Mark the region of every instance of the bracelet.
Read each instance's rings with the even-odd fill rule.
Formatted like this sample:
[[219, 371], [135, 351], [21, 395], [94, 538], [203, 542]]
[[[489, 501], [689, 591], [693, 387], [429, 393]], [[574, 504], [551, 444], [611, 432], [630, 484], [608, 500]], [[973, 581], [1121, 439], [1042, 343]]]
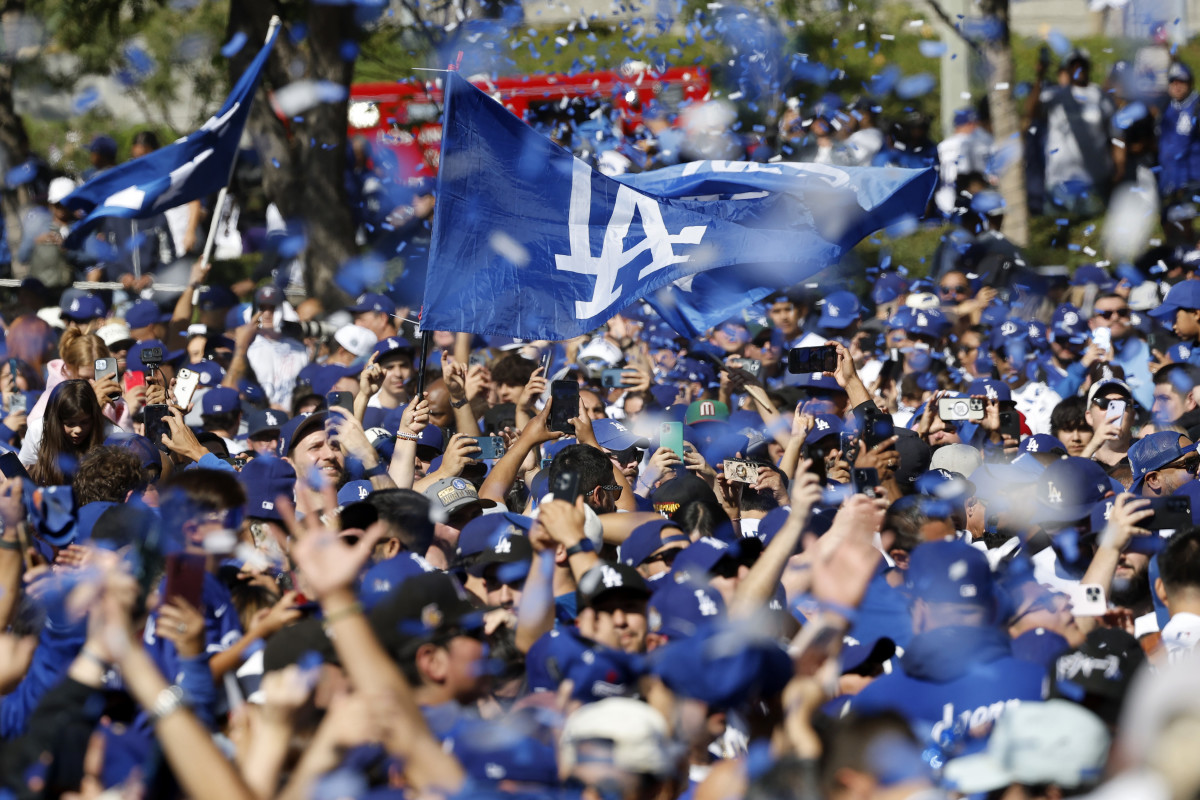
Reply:
[[327, 633], [332, 625], [343, 619], [363, 613], [363, 605], [359, 602], [355, 602], [326, 616], [323, 622], [323, 627]]
[[410, 433], [406, 433], [397, 431], [396, 436], [397, 438], [405, 440], [414, 442], [419, 440], [419, 434]]
[[569, 558], [580, 553], [595, 553], [595, 547], [589, 538], [584, 537], [578, 543], [566, 549], [566, 556]]
[[21, 552], [21, 546], [19, 542], [4, 539], [0, 539], [0, 550], [4, 550], [16, 552]]
[[387, 470], [387, 466], [380, 460], [375, 466], [365, 470], [363, 475], [367, 478], [370, 478], [380, 476], [386, 474]]
[[451, 401], [450, 405], [453, 409], [457, 409], [462, 407], [470, 401], [465, 398], [460, 401]]
[[149, 712], [156, 723], [182, 708], [184, 704], [184, 691], [179, 685], [172, 685], [163, 689], [156, 698]]

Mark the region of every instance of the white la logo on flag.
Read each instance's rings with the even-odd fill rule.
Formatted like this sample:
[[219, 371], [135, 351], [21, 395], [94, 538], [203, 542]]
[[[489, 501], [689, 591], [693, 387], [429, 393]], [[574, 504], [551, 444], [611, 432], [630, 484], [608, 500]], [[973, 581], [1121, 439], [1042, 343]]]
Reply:
[[607, 565], [603, 565], [601, 575], [603, 584], [606, 588], [623, 587], [623, 578], [615, 569]]
[[710, 597], [702, 589], [698, 589], [693, 593], [698, 602], [698, 610], [702, 616], [713, 616], [717, 615], [719, 611], [716, 605]]
[[[591, 300], [575, 302], [576, 315], [579, 320], [589, 319], [602, 313], [620, 300], [622, 294], [616, 287], [619, 270], [645, 252], [650, 251], [651, 262], [639, 271], [638, 280], [675, 264], [686, 263], [691, 256], [676, 254], [673, 249], [674, 244], [698, 245], [707, 229], [706, 225], [685, 227], [677, 234], [672, 235], [667, 230], [658, 201], [625, 185], [619, 186], [610, 218], [604, 234], [600, 256], [593, 256], [590, 235], [592, 195], [591, 186], [592, 170], [577, 158], [573, 161], [571, 195], [568, 224], [570, 255], [555, 254], [556, 269], [596, 277]], [[636, 212], [640, 219], [645, 238], [626, 251], [623, 244]]]
[[510, 553], [512, 545], [508, 536], [502, 536], [497, 542], [493, 551], [498, 554], [503, 554]]

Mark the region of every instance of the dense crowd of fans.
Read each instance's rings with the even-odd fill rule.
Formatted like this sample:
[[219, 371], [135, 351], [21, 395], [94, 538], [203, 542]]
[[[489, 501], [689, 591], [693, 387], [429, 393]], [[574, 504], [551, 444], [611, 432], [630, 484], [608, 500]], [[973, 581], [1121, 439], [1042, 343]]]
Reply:
[[[824, 162], [939, 166], [943, 179], [934, 204], [957, 221], [924, 279], [875, 268], [866, 284], [831, 280], [780, 290], [697, 338], [681, 337], [639, 301], [590, 335], [566, 342], [532, 342], [443, 331], [421, 335], [397, 291], [363, 293], [350, 307], [318, 315], [297, 291], [295, 253], [277, 246], [259, 284], [216, 285], [203, 258], [181, 268], [182, 292], [154, 291], [155, 271], [202, 247], [202, 204], [181, 207], [176, 220], [109, 221], [84, 252], [63, 251], [70, 178], [47, 182], [46, 205], [27, 210], [17, 260], [31, 271], [9, 310], [0, 376], [0, 781], [11, 796], [285, 797], [566, 796], [598, 800], [948, 796], [1193, 798], [1200, 792], [1200, 771], [1185, 750], [1200, 719], [1200, 525], [1200, 283], [1191, 162], [1200, 166], [1192, 75], [1181, 63], [1163, 64], [1163, 96], [1091, 84], [1086, 53], [1064, 56], [1057, 82], [1030, 95], [1031, 142], [1043, 136], [1045, 200], [1076, 214], [1098, 209], [1122, 182], [1162, 203], [1164, 233], [1128, 264], [1053, 270], [1030, 264], [1000, 232], [1005, 207], [990, 187], [998, 153], [973, 110], [939, 146], [903, 125], [885, 136], [860, 109], [785, 114], [777, 156]], [[422, 192], [381, 206], [368, 177], [362, 191], [363, 237], [419, 234], [434, 202]], [[649, 120], [648, 166], [688, 157], [688, 132]], [[82, 277], [118, 282], [116, 292], [69, 289]], [[96, 169], [115, 162], [115, 143], [96, 140]], [[351, 174], [370, 172], [356, 146]]]

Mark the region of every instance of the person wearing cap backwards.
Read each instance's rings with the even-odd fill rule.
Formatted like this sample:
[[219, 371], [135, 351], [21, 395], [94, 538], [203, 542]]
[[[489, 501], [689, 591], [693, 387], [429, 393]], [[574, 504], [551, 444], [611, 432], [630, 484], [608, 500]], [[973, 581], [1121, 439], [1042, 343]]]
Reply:
[[1099, 86], [1090, 82], [1091, 59], [1087, 51], [1076, 49], [1064, 56], [1060, 65], [1058, 85], [1043, 87], [1047, 64], [1039, 61], [1035, 89], [1031, 92], [1028, 117], [1043, 125], [1046, 132], [1045, 183], [1047, 192], [1060, 204], [1072, 209], [1101, 208], [1107, 198], [1113, 169], [1113, 147], [1109, 138], [1114, 107], [1112, 100]]
[[1184, 63], [1174, 62], [1167, 71], [1169, 104], [1162, 111], [1158, 142], [1160, 171], [1158, 176], [1160, 192], [1166, 200], [1178, 195], [1190, 198], [1200, 181], [1200, 110], [1192, 72]]
[[264, 390], [272, 407], [287, 412], [291, 412], [292, 394], [295, 388], [297, 375], [310, 362], [308, 352], [302, 343], [282, 335], [283, 309], [285, 304], [282, 293], [276, 286], [268, 285], [259, 288], [255, 294], [254, 310], [256, 316], [251, 321], [253, 338], [246, 351], [246, 359]]
[[993, 579], [985, 554], [962, 542], [941, 541], [922, 544], [915, 548], [906, 575], [913, 634], [900, 661], [900, 669], [878, 678], [847, 702], [850, 712], [867, 715], [893, 709], [910, 722], [924, 743], [942, 747], [943, 751], [969, 753], [982, 749], [995, 723], [1009, 708], [1023, 701], [1041, 700], [1045, 669], [1038, 665], [1014, 658], [1008, 633], [995, 625], [998, 607]]

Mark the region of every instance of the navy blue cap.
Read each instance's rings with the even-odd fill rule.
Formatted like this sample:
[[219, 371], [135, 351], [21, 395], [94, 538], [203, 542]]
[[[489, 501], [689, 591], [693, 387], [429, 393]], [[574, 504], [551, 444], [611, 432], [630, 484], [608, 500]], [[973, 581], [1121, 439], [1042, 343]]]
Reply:
[[269, 456], [260, 456], [247, 462], [237, 474], [238, 479], [247, 493], [247, 517], [283, 521], [276, 506], [276, 499], [281, 496], [291, 499], [295, 490], [296, 474], [292, 466], [282, 459]]
[[203, 311], [219, 310], [232, 308], [238, 306], [238, 300], [231, 290], [221, 285], [204, 285], [199, 288], [199, 296], [198, 307]]
[[268, 284], [258, 288], [254, 296], [254, 305], [256, 309], [264, 307], [278, 307], [284, 300], [282, 293], [278, 287], [272, 284]]
[[696, 635], [700, 630], [725, 619], [726, 607], [720, 592], [701, 582], [689, 580], [679, 581], [668, 578], [657, 582], [647, 605], [647, 628], [649, 632], [661, 634], [673, 640]]
[[834, 377], [820, 372], [812, 373], [799, 373], [786, 382], [793, 385], [815, 390], [845, 393], [845, 389], [839, 385]]
[[959, 473], [936, 467], [917, 476], [914, 482], [914, 488], [918, 494], [934, 498], [953, 501], [960, 501], [975, 495], [975, 486], [964, 476]]
[[1051, 453], [1059, 455], [1066, 455], [1066, 446], [1058, 439], [1048, 434], [1033, 434], [1022, 439], [1018, 447], [1021, 453]]
[[[643, 563], [646, 558], [665, 545], [674, 542], [690, 543], [690, 538], [671, 520], [661, 519], [641, 524], [635, 528], [619, 547], [619, 559], [621, 563], [635, 568]], [[673, 530], [664, 536], [663, 529]]]
[[347, 307], [346, 310], [353, 314], [369, 312], [381, 312], [390, 315], [396, 314], [396, 304], [386, 296], [375, 293], [365, 293], [360, 295], [354, 305]]
[[911, 553], [910, 565], [906, 573], [906, 584], [914, 600], [921, 599], [928, 602], [951, 603], [990, 606], [994, 596], [993, 581], [986, 554], [959, 541], [936, 541], [919, 544]]
[[211, 414], [229, 413], [240, 410], [240, 400], [237, 390], [228, 387], [214, 386], [206, 391], [202, 400], [202, 413], [206, 415]]
[[1052, 522], [1073, 522], [1089, 519], [1093, 507], [1102, 501], [1111, 489], [1109, 478], [1102, 467], [1090, 459], [1078, 457], [1068, 457], [1049, 464], [1037, 479], [1035, 493], [1037, 506], [1034, 521], [1041, 523]]
[[1165, 298], [1160, 306], [1148, 312], [1149, 316], [1160, 319], [1172, 319], [1178, 309], [1192, 310], [1200, 309], [1200, 280], [1187, 280], [1176, 284], [1170, 288]]
[[320, 411], [301, 414], [291, 419], [281, 427], [280, 433], [279, 456], [284, 457], [289, 456], [293, 445], [314, 429], [318, 427], [324, 427], [328, 412]]
[[1052, 341], [1079, 345], [1087, 342], [1089, 337], [1087, 322], [1073, 305], [1063, 304], [1056, 309], [1051, 325], [1050, 336]]
[[1167, 73], [1168, 81], [1182, 81], [1188, 83], [1193, 82], [1193, 76], [1191, 70], [1186, 65], [1178, 61], [1174, 61], [1169, 67]]
[[171, 314], [163, 311], [152, 301], [143, 299], [137, 301], [125, 311], [124, 319], [131, 329], [135, 329], [168, 322], [171, 318]]
[[105, 317], [108, 312], [107, 306], [102, 299], [92, 294], [80, 295], [69, 298], [64, 297], [61, 307], [62, 317], [77, 322], [86, 322]]
[[841, 662], [843, 674], [852, 673], [874, 665], [882, 665], [894, 656], [896, 651], [896, 644], [891, 638], [881, 635], [874, 638], [861, 640], [847, 633], [843, 638], [843, 646], [841, 652]]
[[955, 110], [953, 118], [953, 123], [956, 127], [976, 122], [978, 118], [977, 112], [973, 108], [967, 107]]
[[133, 345], [126, 354], [126, 371], [149, 371], [141, 360], [141, 354], [146, 348], [159, 347], [163, 349], [163, 363], [172, 363], [180, 359], [185, 353], [181, 350], [171, 351], [160, 340], [150, 339]]
[[609, 419], [593, 420], [592, 426], [595, 437], [599, 445], [603, 448], [614, 451], [621, 451], [634, 446], [645, 448], [649, 446], [649, 440], [636, 434], [619, 421]]
[[313, 393], [323, 396], [332, 390], [335, 385], [342, 379], [353, 375], [362, 370], [354, 367], [332, 364], [328, 364], [319, 367], [310, 377], [310, 385]]
[[846, 428], [845, 424], [841, 418], [831, 414], [816, 414], [814, 418], [814, 424], [807, 434], [805, 440], [805, 444], [812, 444], [826, 437], [842, 433]]
[[948, 332], [951, 326], [949, 320], [937, 309], [918, 309], [913, 311], [911, 319], [903, 328], [911, 335], [925, 335], [936, 339], [940, 338]]
[[1133, 482], [1130, 487], [1131, 492], [1139, 492], [1145, 478], [1149, 473], [1162, 468], [1185, 455], [1196, 451], [1198, 444], [1181, 445], [1179, 440], [1187, 438], [1170, 430], [1150, 434], [1132, 443], [1128, 452], [1132, 473]]
[[289, 418], [287, 414], [274, 409], [251, 410], [247, 415], [247, 436], [255, 436], [273, 430], [277, 432], [288, 422]]
[[349, 482], [337, 491], [337, 499], [339, 507], [344, 507], [354, 503], [366, 500], [373, 490], [373, 486], [369, 480], [357, 480]]
[[740, 706], [756, 697], [770, 697], [782, 690], [794, 673], [794, 667], [786, 651], [771, 639], [766, 638], [748, 641], [744, 630], [727, 630], [725, 626], [709, 626], [697, 635], [673, 641], [655, 650], [650, 657], [653, 672], [673, 691], [682, 696], [702, 700], [712, 709], [726, 709]]
[[818, 323], [819, 327], [831, 329], [844, 329], [860, 319], [862, 308], [861, 304], [854, 293], [847, 291], [837, 291], [829, 294], [821, 305], [822, 312]]

